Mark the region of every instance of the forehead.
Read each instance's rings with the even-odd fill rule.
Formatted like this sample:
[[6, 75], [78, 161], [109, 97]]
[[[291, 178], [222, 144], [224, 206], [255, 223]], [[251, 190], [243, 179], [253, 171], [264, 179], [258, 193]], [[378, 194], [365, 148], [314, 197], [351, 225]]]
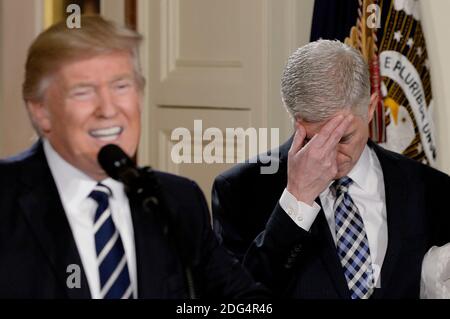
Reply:
[[62, 65], [56, 73], [67, 82], [76, 82], [84, 79], [85, 81], [106, 79], [113, 76], [122, 75], [124, 76], [132, 74], [133, 70], [133, 65], [131, 55], [125, 52], [113, 52], [115, 53], [103, 54], [94, 56], [69, 62]]

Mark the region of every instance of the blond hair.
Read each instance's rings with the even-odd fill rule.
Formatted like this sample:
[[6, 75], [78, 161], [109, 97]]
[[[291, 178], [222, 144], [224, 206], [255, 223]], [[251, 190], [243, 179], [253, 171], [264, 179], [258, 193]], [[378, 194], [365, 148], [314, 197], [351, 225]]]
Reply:
[[81, 28], [69, 29], [64, 21], [54, 25], [43, 32], [36, 38], [29, 49], [25, 69], [25, 77], [22, 94], [25, 101], [42, 101], [44, 93], [48, 86], [52, 76], [60, 67], [66, 63], [113, 52], [129, 52], [133, 62], [136, 79], [139, 89], [143, 91], [145, 80], [141, 72], [138, 52], [142, 37], [136, 32], [106, 20], [99, 16], [81, 16]]

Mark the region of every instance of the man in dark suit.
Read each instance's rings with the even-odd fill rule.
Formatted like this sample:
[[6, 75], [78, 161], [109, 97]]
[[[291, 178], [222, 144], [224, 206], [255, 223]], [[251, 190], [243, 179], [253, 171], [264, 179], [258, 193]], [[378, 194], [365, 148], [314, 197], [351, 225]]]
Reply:
[[295, 135], [269, 156], [280, 163], [278, 173], [271, 175], [261, 174], [261, 169], [268, 159], [241, 164], [218, 176], [213, 187], [213, 211], [216, 231], [228, 248], [236, 253], [256, 278], [271, 288], [278, 296], [300, 298], [419, 298], [422, 257], [432, 245], [442, 245], [450, 240], [450, 213], [442, 205], [450, 188], [450, 178], [444, 173], [379, 147], [368, 139], [368, 126], [373, 116], [375, 96], [370, 97], [370, 83], [367, 63], [357, 51], [337, 41], [324, 41], [320, 40], [298, 49], [289, 59], [282, 78], [282, 94], [284, 103], [294, 120], [296, 129]]
[[82, 28], [69, 30], [63, 22], [45, 31], [34, 41], [28, 53], [23, 94], [33, 124], [41, 139], [29, 150], [19, 156], [0, 162], [0, 298], [184, 298], [189, 296], [243, 298], [264, 296], [267, 292], [257, 285], [234, 257], [221, 247], [212, 230], [207, 206], [200, 188], [190, 180], [159, 172], [155, 173], [175, 224], [169, 225], [169, 239], [155, 211], [144, 211], [144, 207], [126, 193], [123, 184], [108, 177], [97, 161], [97, 154], [104, 145], [112, 143], [118, 145], [131, 157], [136, 153], [140, 132], [140, 113], [144, 82], [139, 69], [138, 47], [141, 39], [138, 34], [97, 17], [82, 17]]

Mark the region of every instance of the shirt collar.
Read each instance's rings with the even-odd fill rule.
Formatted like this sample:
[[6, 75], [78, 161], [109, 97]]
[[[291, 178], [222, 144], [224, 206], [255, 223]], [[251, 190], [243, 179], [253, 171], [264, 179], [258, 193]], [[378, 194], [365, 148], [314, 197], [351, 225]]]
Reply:
[[[57, 153], [48, 140], [44, 139], [43, 142], [45, 155], [52, 174], [58, 189], [62, 202], [70, 207], [76, 207], [76, 205], [80, 205], [89, 195], [96, 186], [98, 182], [90, 177], [80, 170], [73, 166], [65, 160]], [[100, 182], [111, 188], [113, 194], [113, 198], [123, 199], [125, 196], [123, 184], [110, 178], [108, 178]]]
[[367, 190], [367, 175], [371, 168], [370, 151], [369, 146], [366, 144], [362, 153], [356, 164], [348, 174], [347, 176], [351, 178], [356, 186], [360, 187], [363, 190]]

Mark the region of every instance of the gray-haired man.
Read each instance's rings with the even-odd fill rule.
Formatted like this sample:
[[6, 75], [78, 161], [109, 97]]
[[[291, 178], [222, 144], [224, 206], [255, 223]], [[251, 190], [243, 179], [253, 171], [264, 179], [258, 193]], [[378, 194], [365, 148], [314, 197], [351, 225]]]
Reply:
[[450, 215], [440, 208], [446, 191], [450, 189], [450, 178], [441, 172], [381, 148], [368, 139], [368, 126], [373, 116], [375, 95], [371, 97], [368, 67], [362, 56], [355, 50], [337, 41], [320, 40], [299, 48], [289, 59], [282, 77], [282, 96], [285, 105], [295, 121], [295, 135], [280, 148], [280, 169], [276, 175], [260, 175], [260, 163], [246, 163], [233, 168], [217, 177], [213, 191], [213, 210], [216, 220], [216, 232], [221, 235], [226, 245], [240, 256], [256, 278], [264, 282], [279, 295], [300, 298], [419, 298], [421, 261], [431, 244], [442, 244], [450, 240]]

